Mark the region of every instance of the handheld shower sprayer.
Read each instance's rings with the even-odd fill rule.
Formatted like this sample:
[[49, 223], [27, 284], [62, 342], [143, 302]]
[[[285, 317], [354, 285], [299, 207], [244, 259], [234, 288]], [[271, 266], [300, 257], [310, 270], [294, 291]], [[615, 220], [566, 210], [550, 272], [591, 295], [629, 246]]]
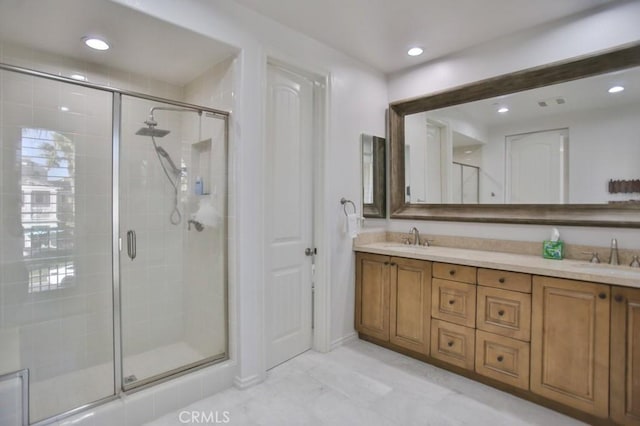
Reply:
[[[182, 217], [178, 205], [178, 185], [179, 181], [182, 176], [182, 170], [178, 168], [167, 151], [156, 143], [155, 137], [163, 137], [170, 133], [170, 131], [156, 128], [158, 124], [154, 116], [154, 112], [160, 110], [164, 111], [191, 112], [197, 113], [202, 117], [202, 111], [197, 109], [193, 109], [178, 107], [163, 107], [155, 106], [150, 109], [148, 118], [143, 122], [147, 127], [140, 128], [136, 133], [138, 135], [151, 137], [154, 148], [160, 164], [164, 173], [174, 190], [174, 208], [170, 217], [170, 222], [175, 225], [180, 224]], [[170, 170], [172, 173], [167, 170], [167, 165]]]

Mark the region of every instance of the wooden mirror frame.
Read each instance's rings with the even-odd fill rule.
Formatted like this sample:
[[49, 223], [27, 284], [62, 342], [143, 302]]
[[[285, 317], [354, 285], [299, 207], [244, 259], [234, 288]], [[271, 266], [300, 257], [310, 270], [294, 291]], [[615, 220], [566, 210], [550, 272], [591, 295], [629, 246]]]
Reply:
[[500, 223], [568, 225], [579, 226], [598, 226], [640, 228], [640, 204], [526, 204], [511, 205], [499, 204], [411, 204], [405, 202], [404, 125], [406, 115], [433, 110], [583, 78], [634, 67], [640, 65], [640, 43], [635, 43], [612, 51], [545, 65], [479, 81], [427, 96], [391, 103], [389, 107], [390, 207], [391, 219], [404, 219]]
[[361, 147], [365, 136], [371, 137], [372, 141], [373, 167], [373, 203], [369, 204], [364, 204], [364, 186], [363, 189], [363, 204], [362, 209], [364, 218], [386, 218], [386, 139], [376, 136], [361, 134]]

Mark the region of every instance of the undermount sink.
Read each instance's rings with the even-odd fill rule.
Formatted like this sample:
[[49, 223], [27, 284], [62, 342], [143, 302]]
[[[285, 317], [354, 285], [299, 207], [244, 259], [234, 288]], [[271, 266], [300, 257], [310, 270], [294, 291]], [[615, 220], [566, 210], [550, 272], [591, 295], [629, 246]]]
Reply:
[[586, 271], [600, 274], [604, 274], [614, 276], [626, 277], [631, 278], [636, 278], [640, 280], [640, 268], [633, 268], [622, 266], [617, 266], [605, 264], [589, 263], [580, 263], [574, 265], [574, 268]]

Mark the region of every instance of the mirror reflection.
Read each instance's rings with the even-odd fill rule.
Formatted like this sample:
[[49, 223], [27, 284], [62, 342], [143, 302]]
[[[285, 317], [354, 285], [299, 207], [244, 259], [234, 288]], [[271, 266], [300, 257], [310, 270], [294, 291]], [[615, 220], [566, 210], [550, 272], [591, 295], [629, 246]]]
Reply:
[[368, 217], [378, 218], [386, 216], [385, 202], [386, 198], [385, 161], [385, 139], [383, 138], [366, 134], [361, 134], [361, 150], [362, 182], [363, 216]]
[[640, 192], [613, 190], [617, 181], [626, 182], [640, 179], [640, 67], [544, 87], [517, 93], [405, 116], [405, 201], [412, 204], [603, 204], [640, 202]]

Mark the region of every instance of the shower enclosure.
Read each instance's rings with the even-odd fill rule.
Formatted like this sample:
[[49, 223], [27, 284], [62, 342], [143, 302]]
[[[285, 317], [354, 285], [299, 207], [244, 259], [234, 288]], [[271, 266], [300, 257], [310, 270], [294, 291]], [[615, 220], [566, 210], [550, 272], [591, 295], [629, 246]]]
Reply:
[[119, 394], [228, 358], [227, 272], [227, 162], [228, 112], [110, 88], [0, 64], [0, 130], [2, 173], [0, 177], [0, 376], [15, 380], [12, 373], [27, 370], [29, 399], [19, 404], [4, 404], [18, 394], [19, 385], [0, 383], [0, 425], [9, 424], [19, 416], [10, 409], [28, 403], [30, 422], [45, 424], [115, 397]]

